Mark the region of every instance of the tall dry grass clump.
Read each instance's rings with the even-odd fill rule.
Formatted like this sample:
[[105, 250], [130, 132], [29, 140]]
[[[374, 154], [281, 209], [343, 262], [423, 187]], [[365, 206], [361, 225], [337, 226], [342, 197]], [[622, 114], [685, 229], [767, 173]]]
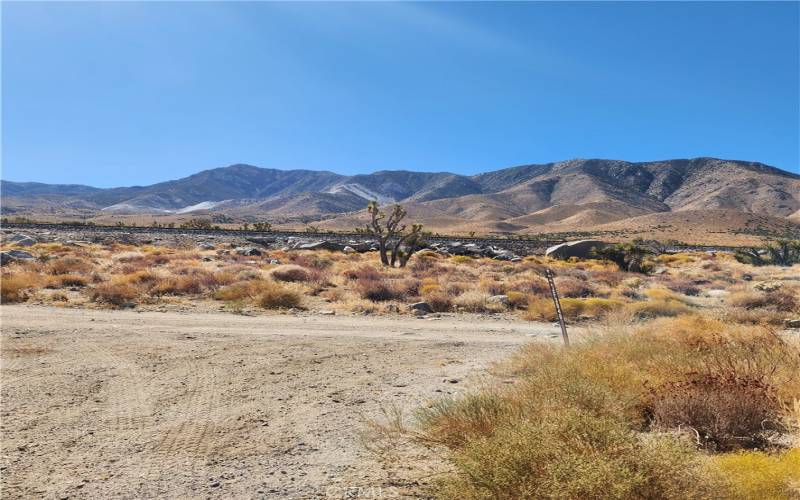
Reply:
[[89, 292], [89, 296], [92, 301], [117, 307], [134, 302], [140, 297], [142, 290], [138, 287], [122, 280], [114, 280], [112, 281], [95, 285]]
[[28, 299], [29, 292], [41, 286], [42, 279], [39, 274], [31, 272], [17, 272], [13, 273], [3, 273], [0, 277], [0, 300], [4, 303], [22, 302]]
[[369, 278], [367, 279], [359, 279], [356, 281], [355, 288], [361, 298], [375, 302], [392, 300], [402, 298], [403, 294], [399, 287], [388, 279], [383, 278], [373, 279]]
[[272, 284], [265, 280], [247, 280], [230, 284], [219, 289], [214, 293], [213, 297], [217, 300], [232, 302], [253, 299], [268, 289]]
[[283, 309], [300, 308], [302, 305], [302, 298], [300, 293], [285, 286], [275, 283], [267, 283], [256, 298], [257, 305], [265, 309]]
[[501, 312], [507, 309], [504, 303], [491, 301], [488, 293], [475, 290], [468, 290], [457, 296], [453, 301], [454, 306], [459, 310], [466, 312], [476, 313]]
[[505, 365], [503, 374], [517, 379], [512, 386], [493, 387], [455, 399], [444, 399], [419, 413], [420, 440], [444, 448], [456, 471], [440, 481], [438, 495], [451, 498], [727, 498], [733, 487], [709, 465], [708, 453], [768, 446], [770, 434], [790, 432], [785, 416], [790, 402], [800, 398], [800, 385], [797, 380], [800, 357], [796, 346], [765, 329], [730, 325], [714, 319], [693, 315], [658, 319], [639, 326], [621, 326], [605, 334], [573, 345], [570, 349], [542, 344], [528, 344]]
[[312, 274], [308, 269], [298, 265], [290, 264], [286, 265], [282, 265], [270, 271], [270, 276], [277, 281], [290, 282], [305, 282], [311, 280]]

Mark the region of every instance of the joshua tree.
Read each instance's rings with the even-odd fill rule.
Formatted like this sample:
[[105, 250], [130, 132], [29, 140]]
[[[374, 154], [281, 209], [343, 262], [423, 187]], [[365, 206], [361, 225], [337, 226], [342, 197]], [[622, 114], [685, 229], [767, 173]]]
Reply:
[[786, 266], [790, 266], [800, 262], [800, 240], [778, 240], [777, 242], [768, 244], [762, 249], [753, 247], [737, 250], [734, 255], [737, 261], [757, 266], [771, 265]]
[[199, 218], [195, 218], [187, 221], [180, 225], [181, 228], [188, 229], [213, 229], [214, 227], [211, 220]]
[[[406, 210], [399, 204], [393, 206], [388, 216], [380, 208], [376, 201], [371, 201], [368, 205], [367, 210], [371, 217], [370, 221], [366, 226], [366, 232], [373, 235], [378, 241], [380, 258], [383, 265], [393, 267], [397, 266], [404, 267], [412, 255], [419, 249], [423, 236], [421, 224], [412, 224], [410, 230], [406, 231], [407, 227], [403, 222], [407, 214]], [[391, 250], [391, 257], [387, 254]]]

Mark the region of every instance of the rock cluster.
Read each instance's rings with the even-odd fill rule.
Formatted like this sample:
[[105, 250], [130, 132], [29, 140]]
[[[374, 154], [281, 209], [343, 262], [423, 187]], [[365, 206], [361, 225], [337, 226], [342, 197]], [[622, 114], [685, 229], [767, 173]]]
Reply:
[[[279, 238], [273, 237], [248, 237], [247, 241], [270, 248], [279, 248], [283, 250], [321, 250], [338, 251], [346, 253], [362, 253], [378, 250], [378, 243], [374, 240], [343, 240], [339, 241], [323, 239], [311, 239], [296, 237]], [[445, 255], [456, 255], [478, 257], [483, 257], [506, 261], [517, 261], [521, 259], [510, 250], [494, 247], [488, 244], [466, 243], [459, 241], [452, 241], [445, 243], [435, 242], [425, 245], [424, 248]]]
[[0, 265], [6, 265], [13, 262], [30, 260], [34, 260], [35, 256], [30, 253], [26, 251], [20, 250], [8, 250], [10, 251], [0, 252]]
[[521, 260], [518, 256], [509, 250], [497, 248], [490, 245], [483, 245], [476, 243], [463, 243], [459, 241], [453, 241], [445, 243], [433, 243], [428, 246], [429, 249], [441, 254], [491, 258], [496, 260], [509, 261], [517, 261]]

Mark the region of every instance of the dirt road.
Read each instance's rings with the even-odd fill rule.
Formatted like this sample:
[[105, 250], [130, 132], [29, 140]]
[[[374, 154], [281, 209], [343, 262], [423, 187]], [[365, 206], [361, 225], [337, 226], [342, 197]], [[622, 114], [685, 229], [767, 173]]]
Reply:
[[241, 316], [225, 313], [192, 314], [124, 311], [103, 311], [3, 305], [0, 309], [2, 324], [1, 364], [2, 388], [2, 498], [214, 497], [279, 498], [414, 496], [423, 493], [425, 480], [408, 463], [385, 463], [366, 451], [359, 438], [365, 419], [378, 416], [383, 408], [394, 405], [411, 410], [438, 396], [461, 392], [479, 377], [482, 369], [528, 340], [549, 339], [559, 331], [550, 325], [473, 318], [405, 319], [327, 316]]

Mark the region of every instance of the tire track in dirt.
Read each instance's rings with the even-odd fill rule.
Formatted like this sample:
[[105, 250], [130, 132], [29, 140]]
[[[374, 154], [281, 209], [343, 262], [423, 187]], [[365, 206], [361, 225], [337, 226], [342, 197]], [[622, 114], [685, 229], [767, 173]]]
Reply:
[[[328, 486], [393, 486], [400, 480], [416, 481], [403, 464], [404, 459], [418, 460], [417, 455], [403, 455], [392, 463], [377, 463], [358, 446], [364, 419], [380, 418], [382, 408], [394, 405], [413, 410], [429, 397], [459, 392], [470, 386], [466, 374], [508, 354], [535, 335], [546, 341], [557, 329], [551, 325], [519, 324], [511, 321], [446, 318], [436, 321], [338, 316], [276, 316], [242, 317], [219, 313], [165, 313], [2, 306], [3, 330], [27, 332], [2, 344], [4, 358], [16, 357], [7, 347], [55, 349], [50, 355], [21, 355], [17, 373], [4, 368], [3, 395], [8, 395], [8, 414], [2, 430], [5, 469], [0, 480], [5, 495], [32, 498], [194, 498], [217, 497], [305, 498], [324, 496]], [[31, 384], [24, 392], [6, 384], [5, 376], [24, 375], [26, 369], [41, 370], [40, 376], [15, 381], [16, 386]], [[440, 369], [438, 359], [454, 363]], [[461, 381], [457, 384], [444, 382], [452, 377]]]
[[160, 455], [187, 455], [193, 457], [203, 457], [208, 455], [213, 446], [217, 425], [218, 395], [217, 376], [216, 371], [210, 362], [205, 368], [197, 362], [197, 358], [184, 358], [180, 365], [166, 374], [175, 371], [187, 377], [187, 388], [185, 393], [179, 397], [179, 407], [171, 411], [169, 416], [177, 422], [169, 427], [162, 438], [154, 447], [154, 452]]
[[[81, 342], [83, 347], [82, 351], [90, 354], [88, 361], [97, 363], [102, 367], [115, 373], [114, 382], [107, 385], [108, 401], [105, 406], [104, 422], [113, 433], [123, 432], [134, 437], [142, 434], [147, 426], [153, 422], [153, 403], [150, 393], [144, 389], [151, 374], [147, 373], [134, 363], [119, 355], [99, 343], [85, 340]], [[114, 390], [113, 385], [123, 385], [127, 391]]]

